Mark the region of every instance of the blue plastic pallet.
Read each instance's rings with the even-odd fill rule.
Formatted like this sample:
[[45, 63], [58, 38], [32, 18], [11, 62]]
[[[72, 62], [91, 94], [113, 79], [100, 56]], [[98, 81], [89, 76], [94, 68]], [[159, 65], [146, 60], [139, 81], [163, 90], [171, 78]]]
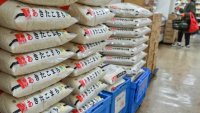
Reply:
[[145, 72], [133, 82], [131, 83], [130, 88], [130, 100], [129, 104], [128, 111], [127, 113], [135, 113], [139, 107], [142, 103], [146, 95], [147, 90], [149, 85], [149, 80], [151, 73], [151, 72], [148, 68], [144, 68]]
[[103, 98], [103, 99], [105, 99], [100, 102], [96, 104], [86, 112], [84, 113], [110, 113], [111, 100], [111, 96], [106, 94], [100, 93], [99, 96]]
[[[103, 91], [104, 95], [105, 94], [111, 95], [112, 99], [111, 101], [111, 105], [110, 108], [111, 108], [109, 113], [117, 113], [115, 112], [122, 113], [126, 113], [128, 109], [128, 107], [129, 103], [128, 105], [130, 94], [130, 87], [131, 79], [129, 78], [125, 78], [126, 82], [125, 82], [116, 88], [115, 91], [111, 92]], [[122, 107], [122, 109], [119, 108]], [[116, 107], [119, 106], [121, 107]]]

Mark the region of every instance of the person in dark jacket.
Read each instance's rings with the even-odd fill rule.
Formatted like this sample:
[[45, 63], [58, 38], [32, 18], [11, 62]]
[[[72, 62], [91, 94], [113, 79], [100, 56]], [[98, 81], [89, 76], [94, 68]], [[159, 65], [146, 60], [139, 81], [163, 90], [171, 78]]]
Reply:
[[[183, 19], [189, 22], [187, 23], [190, 23], [190, 12], [192, 12], [195, 16], [196, 10], [196, 5], [195, 4], [196, 0], [188, 0], [189, 3], [186, 5], [184, 9], [180, 9], [179, 11], [183, 14], [181, 14], [182, 18]], [[188, 48], [190, 48], [190, 39], [191, 33], [183, 31], [179, 31], [178, 34], [178, 39], [177, 46], [183, 47], [182, 46], [181, 44], [183, 36], [185, 33], [185, 46]]]

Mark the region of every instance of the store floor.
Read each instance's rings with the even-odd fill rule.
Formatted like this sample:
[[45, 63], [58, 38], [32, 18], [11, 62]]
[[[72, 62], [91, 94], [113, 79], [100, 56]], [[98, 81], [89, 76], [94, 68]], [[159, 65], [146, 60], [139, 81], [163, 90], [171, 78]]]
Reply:
[[160, 48], [158, 58], [158, 63], [159, 71], [157, 75], [157, 77], [153, 78], [147, 95], [141, 107], [140, 108], [137, 112], [138, 113], [200, 113], [200, 36], [199, 36], [192, 38], [192, 47], [189, 49], [180, 49], [165, 45], [161, 45]]

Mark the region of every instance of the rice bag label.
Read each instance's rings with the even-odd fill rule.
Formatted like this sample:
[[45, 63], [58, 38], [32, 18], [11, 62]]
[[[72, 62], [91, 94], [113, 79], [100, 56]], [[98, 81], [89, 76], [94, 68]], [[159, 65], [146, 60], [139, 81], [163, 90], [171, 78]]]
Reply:
[[15, 18], [16, 19], [21, 16], [25, 16], [26, 18], [26, 19], [41, 18], [51, 18], [49, 19], [55, 18], [53, 19], [58, 18], [65, 18], [69, 15], [68, 14], [62, 11], [56, 10], [48, 10], [44, 9], [28, 8], [22, 8], [21, 11], [22, 13], [17, 15]]
[[93, 48], [102, 44], [102, 42], [94, 42], [96, 43], [92, 43], [84, 45], [78, 45], [78, 47], [80, 51], [80, 52], [84, 53], [84, 52]]
[[[80, 80], [79, 81], [79, 82], [83, 88], [84, 86], [85, 88], [86, 84], [89, 84], [87, 83], [91, 82], [99, 76], [102, 72], [101, 70], [96, 70], [96, 71], [83, 78]], [[80, 86], [79, 89], [81, 88]]]
[[18, 44], [31, 43], [31, 41], [40, 40], [44, 40], [49, 38], [53, 38], [61, 36], [63, 33], [63, 31], [39, 31], [37, 32], [32, 32], [22, 33], [18, 33], [14, 34], [16, 38], [17, 39], [12, 40], [10, 44], [8, 45], [11, 46], [16, 42], [20, 43]]
[[[20, 78], [16, 80], [19, 85], [20, 85], [22, 89], [24, 89], [31, 86], [32, 85], [37, 84], [37, 82], [41, 82], [40, 81], [45, 79], [48, 80], [53, 76], [58, 75], [60, 73], [61, 73], [66, 70], [65, 66], [63, 65], [61, 65], [54, 68], [51, 68], [47, 70], [42, 71], [35, 73], [32, 74], [28, 76], [21, 78]], [[15, 88], [11, 89], [14, 90], [14, 89]]]
[[70, 87], [63, 85], [61, 85], [61, 86], [50, 89], [52, 90], [46, 91], [44, 92], [39, 95], [34, 96], [25, 100], [21, 102], [16, 104], [16, 107], [20, 109], [15, 112], [21, 111], [23, 113], [32, 108], [38, 105], [38, 104], [45, 103], [43, 102], [47, 101], [55, 96], [60, 94], [60, 93]]
[[82, 61], [75, 63], [75, 65], [77, 69], [83, 69], [81, 68], [86, 67], [91, 64], [99, 60], [100, 58], [100, 56], [95, 56], [93, 57], [92, 57], [88, 59], [86, 59]]
[[87, 11], [86, 15], [97, 16], [101, 16], [106, 15], [110, 13], [109, 10], [103, 9], [102, 8], [96, 9], [95, 10], [91, 8], [88, 8]]
[[58, 56], [62, 54], [64, 54], [62, 53], [66, 50], [62, 49], [52, 48], [54, 49], [40, 51], [38, 52], [31, 53], [26, 55], [18, 56], [15, 58], [17, 62], [11, 63], [13, 64], [9, 67], [11, 68], [17, 64], [19, 64], [21, 66], [27, 65], [31, 63], [38, 62], [36, 61], [47, 59], [51, 57]]
[[84, 29], [85, 33], [85, 36], [92, 36], [101, 34], [105, 34], [108, 30], [109, 29], [101, 28], [92, 28], [88, 29]]

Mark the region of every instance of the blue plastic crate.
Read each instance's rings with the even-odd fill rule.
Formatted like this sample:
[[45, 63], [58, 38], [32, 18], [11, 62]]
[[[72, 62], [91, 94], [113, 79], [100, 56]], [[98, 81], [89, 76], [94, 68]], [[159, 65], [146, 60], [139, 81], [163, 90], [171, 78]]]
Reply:
[[127, 113], [135, 113], [139, 107], [142, 103], [145, 97], [149, 84], [149, 78], [151, 74], [150, 70], [148, 68], [144, 68], [145, 72], [133, 82], [131, 83], [130, 88], [130, 100], [129, 104], [128, 111]]
[[125, 82], [116, 88], [115, 91], [111, 92], [103, 91], [104, 95], [105, 94], [111, 95], [112, 101], [111, 99], [111, 104], [110, 108], [111, 108], [109, 113], [125, 113], [127, 112], [129, 103], [127, 102], [129, 102], [130, 88], [131, 79], [129, 78], [123, 78], [127, 81]]
[[86, 112], [84, 113], [110, 113], [111, 100], [111, 96], [107, 94], [100, 93], [99, 96], [103, 98], [104, 99], [100, 102], [96, 104]]

